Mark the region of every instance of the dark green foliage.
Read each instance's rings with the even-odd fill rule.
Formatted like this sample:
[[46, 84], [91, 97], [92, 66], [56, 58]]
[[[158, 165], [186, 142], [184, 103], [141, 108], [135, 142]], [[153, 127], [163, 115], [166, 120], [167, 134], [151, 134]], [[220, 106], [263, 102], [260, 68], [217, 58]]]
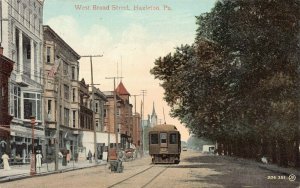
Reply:
[[[279, 164], [287, 165], [289, 160], [285, 152], [294, 153], [295, 165], [299, 165], [299, 149], [294, 145], [299, 143], [300, 80], [299, 76], [300, 50], [300, 0], [224, 0], [217, 2], [212, 11], [196, 17], [198, 26], [195, 41], [192, 46], [187, 45], [177, 48], [174, 54], [170, 54], [155, 61], [155, 67], [150, 71], [156, 78], [162, 80], [162, 86], [165, 90], [165, 99], [172, 108], [172, 115], [178, 118], [196, 135], [218, 141], [226, 154], [233, 154], [248, 157], [257, 157], [253, 153], [270, 156], [275, 162], [279, 159]], [[289, 152], [286, 148], [292, 148]]]

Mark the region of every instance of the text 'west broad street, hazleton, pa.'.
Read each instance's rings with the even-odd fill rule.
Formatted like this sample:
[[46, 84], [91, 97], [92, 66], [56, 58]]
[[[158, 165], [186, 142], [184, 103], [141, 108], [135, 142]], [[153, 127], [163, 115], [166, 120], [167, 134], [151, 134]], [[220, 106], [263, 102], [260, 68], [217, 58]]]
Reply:
[[121, 5], [123, 6], [117, 5], [84, 5], [78, 4], [74, 6], [76, 10], [81, 11], [168, 11], [172, 10], [171, 6], [165, 5]]

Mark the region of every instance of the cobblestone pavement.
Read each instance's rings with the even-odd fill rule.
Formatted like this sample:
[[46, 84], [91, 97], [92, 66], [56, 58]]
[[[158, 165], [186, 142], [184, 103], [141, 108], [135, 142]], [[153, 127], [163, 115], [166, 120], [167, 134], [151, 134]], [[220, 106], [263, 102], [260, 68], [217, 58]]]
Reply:
[[[238, 188], [242, 187], [283, 188], [288, 187], [295, 188], [300, 187], [299, 180], [298, 171], [291, 169], [286, 169], [270, 165], [265, 165], [252, 161], [241, 159], [210, 155], [205, 155], [198, 152], [190, 151], [182, 152], [180, 165], [152, 165], [150, 156], [123, 163], [124, 169], [124, 173], [114, 173], [109, 169], [109, 165], [102, 165], [91, 168], [86, 168], [79, 170], [42, 176], [4, 183], [0, 184], [0, 188], [11, 188], [15, 187], [34, 188], [50, 188], [54, 187], [75, 188], [79, 187], [90, 188], [108, 188], [112, 187], [137, 188], [143, 187], [152, 188], [164, 188], [168, 187], [177, 188], [203, 188], [218, 187]], [[289, 173], [296, 173], [296, 181], [289, 181]]]

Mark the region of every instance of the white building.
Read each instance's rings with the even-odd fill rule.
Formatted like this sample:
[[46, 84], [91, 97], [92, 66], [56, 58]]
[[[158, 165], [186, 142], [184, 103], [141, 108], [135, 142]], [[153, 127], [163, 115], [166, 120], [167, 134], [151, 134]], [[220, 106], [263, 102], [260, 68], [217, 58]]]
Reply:
[[42, 27], [43, 19], [43, 0], [4, 0], [0, 2], [2, 6], [1, 16], [2, 20], [2, 30], [1, 44], [4, 49], [4, 55], [15, 62], [10, 82], [10, 113], [13, 117], [11, 127], [11, 147], [13, 155], [19, 155], [25, 159], [32, 147], [30, 145], [32, 142], [31, 133], [30, 116], [35, 116], [37, 124], [35, 130], [35, 145], [40, 147], [43, 145], [44, 135], [44, 129], [42, 111], [42, 99], [43, 93], [42, 80], [42, 51], [43, 31]]

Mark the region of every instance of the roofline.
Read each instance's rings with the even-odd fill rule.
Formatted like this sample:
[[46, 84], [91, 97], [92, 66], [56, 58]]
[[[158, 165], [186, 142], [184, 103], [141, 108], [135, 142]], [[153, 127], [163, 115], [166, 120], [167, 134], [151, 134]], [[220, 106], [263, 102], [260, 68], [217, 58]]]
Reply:
[[49, 32], [53, 34], [60, 42], [63, 42], [61, 43], [69, 49], [67, 50], [70, 50], [73, 55], [75, 55], [78, 61], [81, 57], [72, 47], [70, 47], [55, 31], [48, 25], [43, 25], [43, 29], [45, 30], [49, 30]]

